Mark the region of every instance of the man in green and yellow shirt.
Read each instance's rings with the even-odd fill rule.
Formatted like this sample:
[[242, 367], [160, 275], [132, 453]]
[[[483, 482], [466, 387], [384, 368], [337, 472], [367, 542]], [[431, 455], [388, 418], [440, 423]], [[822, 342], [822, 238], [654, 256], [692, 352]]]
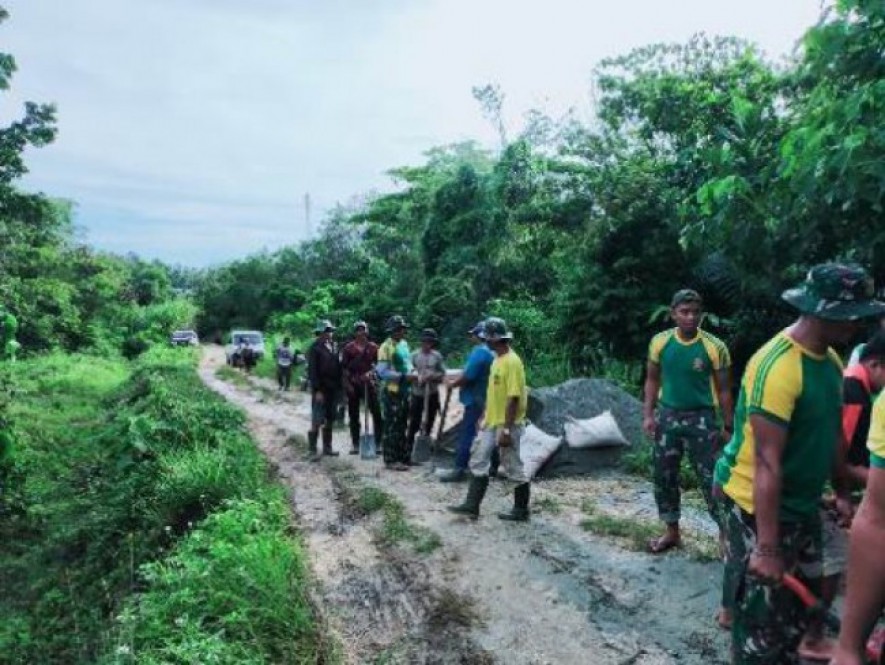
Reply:
[[807, 624], [807, 615], [799, 599], [779, 583], [785, 573], [801, 574], [814, 586], [821, 576], [821, 528], [819, 503], [826, 481], [831, 477], [838, 493], [844, 494], [843, 477], [836, 473], [838, 445], [841, 439], [842, 366], [832, 346], [847, 343], [856, 333], [862, 320], [885, 312], [885, 304], [873, 300], [873, 285], [862, 268], [837, 264], [825, 264], [811, 268], [803, 285], [783, 293], [783, 298], [800, 312], [799, 318], [760, 349], [749, 362], [742, 381], [735, 417], [735, 432], [716, 465], [715, 482], [721, 493], [721, 510], [726, 534], [727, 560], [724, 589], [735, 609], [732, 631], [734, 663], [797, 663], [796, 650]]
[[731, 432], [733, 414], [729, 373], [731, 362], [727, 347], [722, 341], [699, 327], [702, 311], [702, 297], [694, 290], [684, 289], [673, 295], [670, 314], [676, 326], [655, 336], [650, 342], [644, 398], [644, 430], [654, 441], [654, 492], [660, 518], [666, 525], [665, 534], [648, 542], [651, 553], [660, 553], [681, 543], [679, 526], [680, 514], [679, 470], [683, 454], [687, 452], [712, 517], [719, 522], [712, 495], [712, 473], [715, 458], [723, 436]]

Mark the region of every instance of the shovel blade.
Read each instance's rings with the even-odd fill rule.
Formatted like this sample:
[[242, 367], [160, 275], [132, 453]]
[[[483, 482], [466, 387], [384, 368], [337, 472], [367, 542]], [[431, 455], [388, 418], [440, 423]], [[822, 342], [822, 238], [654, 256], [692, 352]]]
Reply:
[[360, 439], [359, 451], [361, 459], [366, 460], [376, 459], [377, 451], [374, 434], [363, 434]]
[[432, 438], [427, 435], [420, 435], [416, 437], [411, 457], [413, 462], [423, 463], [429, 461], [431, 457], [431, 450]]

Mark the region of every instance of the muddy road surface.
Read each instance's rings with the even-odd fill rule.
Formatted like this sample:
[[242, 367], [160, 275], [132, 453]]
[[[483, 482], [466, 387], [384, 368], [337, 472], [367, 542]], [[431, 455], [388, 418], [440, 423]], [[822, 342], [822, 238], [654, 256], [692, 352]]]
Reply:
[[[314, 462], [306, 458], [303, 439], [309, 423], [309, 405], [304, 392], [278, 393], [271, 382], [260, 379], [225, 381], [215, 373], [225, 362], [221, 347], [206, 347], [199, 371], [204, 383], [246, 412], [251, 433], [291, 493], [294, 515], [309, 552], [319, 609], [345, 663], [437, 663], [578, 664], [727, 663], [728, 638], [714, 623], [720, 587], [721, 564], [696, 560], [680, 551], [656, 557], [624, 548], [619, 542], [582, 529], [581, 495], [619, 500], [606, 495], [637, 481], [587, 478], [536, 482], [532, 490], [536, 509], [529, 524], [504, 524], [494, 514], [511, 506], [511, 484], [493, 481], [477, 523], [447, 513], [446, 506], [462, 500], [465, 484], [442, 484], [422, 466], [406, 472], [386, 471], [380, 461], [364, 461], [347, 453], [350, 447], [347, 430], [336, 430], [334, 445], [342, 456]], [[372, 511], [369, 503], [381, 493], [392, 498], [400, 511]], [[396, 540], [404, 528], [418, 538]]]

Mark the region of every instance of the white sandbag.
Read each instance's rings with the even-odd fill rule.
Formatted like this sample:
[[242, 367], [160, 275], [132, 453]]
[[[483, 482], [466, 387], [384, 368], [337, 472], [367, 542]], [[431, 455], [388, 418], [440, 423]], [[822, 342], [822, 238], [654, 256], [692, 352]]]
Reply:
[[537, 427], [529, 423], [526, 427], [520, 442], [520, 456], [527, 478], [531, 479], [551, 456], [558, 450], [562, 442], [561, 437], [549, 435]]
[[565, 438], [569, 446], [573, 448], [587, 448], [613, 446], [628, 446], [629, 442], [625, 438], [611, 412], [607, 410], [598, 416], [589, 419], [579, 420], [569, 417], [564, 425]]

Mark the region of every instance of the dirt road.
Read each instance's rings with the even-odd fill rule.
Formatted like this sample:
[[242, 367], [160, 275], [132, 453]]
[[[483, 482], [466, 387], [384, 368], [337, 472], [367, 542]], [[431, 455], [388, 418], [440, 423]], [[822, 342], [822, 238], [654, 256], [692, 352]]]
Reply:
[[[253, 378], [246, 386], [224, 381], [215, 376], [225, 357], [220, 347], [207, 347], [200, 366], [200, 376], [208, 386], [245, 410], [252, 434], [292, 493], [293, 509], [309, 550], [320, 605], [331, 630], [336, 634], [346, 663], [638, 664], [673, 663], [704, 664], [726, 662], [727, 636], [714, 627], [713, 616], [717, 606], [721, 565], [694, 561], [679, 552], [653, 558], [582, 530], [580, 507], [569, 502], [552, 509], [550, 497], [557, 494], [557, 481], [538, 481], [534, 495], [541, 507], [529, 524], [506, 524], [493, 516], [510, 505], [509, 484], [493, 482], [483, 508], [483, 517], [475, 523], [452, 516], [444, 508], [461, 500], [465, 485], [443, 485], [420, 468], [406, 473], [386, 471], [379, 461], [364, 461], [346, 454], [350, 444], [345, 430], [335, 432], [335, 446], [343, 456], [310, 463], [296, 442], [308, 429], [308, 405], [304, 393], [278, 394], [271, 383]], [[421, 548], [385, 541], [381, 513], [364, 514], [352, 500], [356, 491], [375, 486], [399, 500], [408, 523], [433, 536], [434, 547]], [[592, 478], [567, 481], [569, 495], [577, 493], [581, 485], [598, 495]]]

